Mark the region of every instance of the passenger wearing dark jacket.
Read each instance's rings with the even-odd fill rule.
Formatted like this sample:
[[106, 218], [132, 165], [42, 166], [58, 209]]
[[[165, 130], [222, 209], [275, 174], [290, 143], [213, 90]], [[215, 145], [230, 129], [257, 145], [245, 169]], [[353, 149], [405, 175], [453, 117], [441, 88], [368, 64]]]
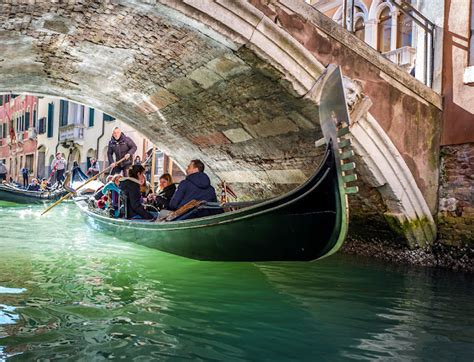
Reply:
[[[127, 176], [128, 169], [132, 164], [133, 156], [137, 149], [136, 145], [132, 139], [123, 134], [119, 127], [115, 127], [113, 131], [111, 139], [108, 145], [108, 152], [107, 152], [109, 164], [113, 167], [112, 174], [117, 174], [121, 172], [123, 173], [123, 176]], [[119, 164], [115, 164], [121, 159], [125, 157], [126, 159]], [[115, 154], [115, 160], [113, 159]]]
[[175, 211], [192, 200], [200, 201], [217, 202], [217, 199], [215, 190], [211, 185], [210, 179], [204, 172], [204, 164], [199, 160], [192, 160], [188, 166], [186, 171], [187, 175], [186, 179], [179, 184], [178, 188], [170, 202], [169, 209]]
[[120, 182], [120, 188], [123, 194], [126, 198], [127, 219], [154, 219], [153, 215], [147, 211], [145, 209], [143, 205], [140, 190], [140, 186], [144, 178], [144, 167], [140, 165], [133, 165], [129, 172], [129, 177], [123, 178]]
[[149, 195], [148, 199], [151, 205], [155, 206], [159, 210], [168, 209], [171, 200], [173, 196], [176, 191], [176, 186], [173, 182], [172, 176], [167, 172], [160, 177], [159, 182], [159, 189], [157, 190], [157, 194], [153, 194]]

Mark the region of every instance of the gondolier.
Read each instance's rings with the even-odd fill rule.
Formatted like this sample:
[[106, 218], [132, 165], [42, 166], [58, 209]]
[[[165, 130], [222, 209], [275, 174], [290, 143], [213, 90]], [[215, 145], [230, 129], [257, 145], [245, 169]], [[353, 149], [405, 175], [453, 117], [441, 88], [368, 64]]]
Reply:
[[23, 180], [23, 187], [26, 188], [28, 187], [29, 183], [29, 169], [27, 167], [23, 167], [21, 170], [21, 172]]
[[[133, 156], [137, 149], [135, 142], [129, 137], [124, 134], [119, 127], [114, 127], [111, 139], [109, 142], [107, 156], [108, 154], [108, 160], [110, 165], [113, 169], [111, 173], [114, 174], [122, 173], [125, 178], [128, 174], [128, 169], [132, 164]], [[126, 159], [118, 165], [115, 162], [123, 158]], [[113, 159], [115, 154], [115, 160]]]
[[7, 169], [3, 161], [0, 161], [0, 182], [1, 182], [7, 179]]
[[66, 161], [60, 152], [56, 153], [56, 157], [51, 166], [54, 171], [55, 169], [56, 175], [56, 181], [60, 183], [64, 181], [64, 175], [66, 168], [67, 163]]

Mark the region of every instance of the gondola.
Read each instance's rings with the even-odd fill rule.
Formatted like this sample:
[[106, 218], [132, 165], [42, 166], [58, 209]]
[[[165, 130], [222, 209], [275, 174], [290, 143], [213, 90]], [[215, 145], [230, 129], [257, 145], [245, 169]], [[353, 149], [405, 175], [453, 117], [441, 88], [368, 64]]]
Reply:
[[21, 204], [40, 204], [46, 202], [54, 201], [58, 199], [65, 194], [64, 188], [62, 189], [51, 191], [29, 191], [11, 184], [0, 184], [0, 201], [6, 201]]
[[79, 168], [74, 168], [65, 178], [64, 185], [56, 189], [48, 191], [29, 191], [10, 183], [0, 184], [0, 201], [6, 201], [21, 204], [39, 204], [47, 202], [56, 201], [67, 193], [70, 188], [77, 187], [78, 184], [85, 182], [88, 178]]
[[348, 226], [348, 206], [346, 193], [354, 190], [345, 186], [342, 169], [349, 170], [355, 166], [350, 162], [342, 166], [340, 145], [346, 145], [350, 142], [337, 138], [348, 132], [346, 128], [337, 129], [338, 125], [349, 123], [341, 75], [339, 68], [332, 68], [324, 79], [323, 91], [320, 101], [320, 117], [325, 137], [326, 149], [323, 160], [314, 175], [301, 186], [282, 196], [240, 208], [243, 204], [235, 203], [231, 205], [235, 210], [208, 217], [176, 221], [157, 221], [153, 222], [111, 218], [88, 206], [88, 200], [79, 197], [75, 202], [92, 227], [112, 234], [123, 240], [135, 242], [162, 251], [192, 259], [214, 261], [311, 261], [330, 255], [339, 249], [345, 238]]

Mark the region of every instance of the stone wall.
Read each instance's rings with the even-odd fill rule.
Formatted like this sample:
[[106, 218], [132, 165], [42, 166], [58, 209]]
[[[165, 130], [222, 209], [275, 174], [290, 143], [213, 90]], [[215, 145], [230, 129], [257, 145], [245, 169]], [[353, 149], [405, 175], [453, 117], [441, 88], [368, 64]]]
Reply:
[[438, 182], [437, 184], [440, 136], [442, 117], [440, 96], [381, 55], [375, 50], [345, 30], [326, 16], [300, 1], [286, 0], [269, 1], [263, 0], [248, 0], [276, 22], [310, 51], [319, 62], [326, 66], [330, 63], [340, 65], [344, 74], [351, 79], [357, 81], [362, 85], [364, 92], [372, 101], [372, 106], [369, 111], [377, 120], [397, 148], [413, 175], [432, 213], [436, 213]]
[[449, 146], [443, 147], [441, 153], [441, 170], [439, 196], [439, 209], [437, 217], [438, 221], [438, 236], [441, 243], [454, 246], [461, 246], [465, 245], [474, 246], [474, 143]]

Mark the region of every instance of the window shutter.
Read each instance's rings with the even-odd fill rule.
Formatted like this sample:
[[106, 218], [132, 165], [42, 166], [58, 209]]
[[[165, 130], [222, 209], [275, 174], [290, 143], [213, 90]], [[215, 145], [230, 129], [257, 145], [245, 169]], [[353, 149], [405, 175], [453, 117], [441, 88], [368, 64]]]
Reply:
[[93, 127], [94, 125], [94, 115], [95, 111], [94, 108], [90, 108], [89, 111], [89, 127]]
[[30, 112], [26, 112], [25, 115], [25, 130], [28, 130], [30, 126]]
[[47, 137], [51, 138], [52, 136], [53, 138], [53, 127], [54, 109], [54, 103], [49, 103], [48, 106], [48, 113], [47, 132]]

